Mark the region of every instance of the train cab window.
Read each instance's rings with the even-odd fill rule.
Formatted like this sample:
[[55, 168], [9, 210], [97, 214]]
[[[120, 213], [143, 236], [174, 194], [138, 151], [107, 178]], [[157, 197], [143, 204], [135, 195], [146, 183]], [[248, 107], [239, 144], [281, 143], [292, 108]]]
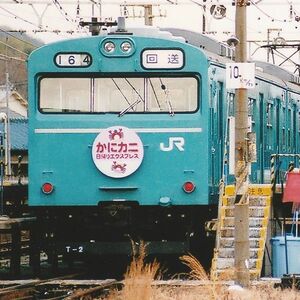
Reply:
[[178, 112], [193, 112], [197, 110], [198, 106], [199, 80], [194, 77], [151, 77], [147, 78], [141, 77], [119, 77], [113, 78], [42, 78], [40, 81], [40, 94], [39, 107], [42, 112], [69, 113], [117, 113], [121, 115], [128, 113], [141, 113], [145, 112], [154, 113], [159, 112], [172, 114]]
[[89, 93], [90, 89], [90, 80], [86, 78], [48, 78], [41, 80], [40, 86], [40, 107], [43, 112], [88, 112], [90, 109], [90, 97]]

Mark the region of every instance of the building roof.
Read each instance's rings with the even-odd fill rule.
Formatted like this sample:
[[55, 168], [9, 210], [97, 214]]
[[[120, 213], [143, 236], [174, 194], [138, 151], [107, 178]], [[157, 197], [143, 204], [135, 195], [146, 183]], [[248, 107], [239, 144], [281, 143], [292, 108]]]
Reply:
[[[9, 93], [9, 97], [14, 97], [18, 102], [19, 100], [20, 104], [26, 107], [28, 106], [28, 104], [27, 102], [17, 91], [13, 90], [9, 90], [8, 93]], [[6, 89], [1, 86], [0, 89], [0, 101], [4, 101], [6, 98]]]
[[[26, 100], [16, 91], [12, 90], [9, 90], [8, 93], [9, 98], [8, 99], [9, 103], [8, 104], [9, 110], [12, 115], [13, 119], [14, 117], [14, 113], [19, 114], [17, 115], [27, 117], [27, 110], [28, 104]], [[0, 87], [0, 111], [2, 111], [6, 112], [7, 102], [6, 90]]]
[[[11, 146], [11, 150], [19, 150], [24, 151], [28, 150], [28, 119], [22, 118], [16, 118], [10, 120], [10, 126]], [[3, 135], [4, 131], [4, 124], [2, 121], [0, 124], [0, 131]]]

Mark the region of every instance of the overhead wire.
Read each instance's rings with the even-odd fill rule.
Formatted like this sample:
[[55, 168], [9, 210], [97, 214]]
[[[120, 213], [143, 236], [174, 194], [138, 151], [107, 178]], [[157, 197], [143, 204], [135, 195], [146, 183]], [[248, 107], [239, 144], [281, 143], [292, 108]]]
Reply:
[[282, 19], [278, 19], [273, 17], [267, 13], [257, 5], [258, 4], [253, 1], [253, 0], [249, 0], [251, 4], [253, 4], [257, 10], [258, 10], [267, 17], [273, 21], [285, 23], [287, 22], [291, 22], [291, 20]]
[[52, 0], [54, 4], [61, 14], [66, 20], [66, 21], [75, 23], [75, 20], [71, 17], [69, 15], [64, 9], [58, 0]]
[[13, 17], [21, 20], [24, 21], [24, 22], [34, 26], [36, 27], [40, 27], [38, 25], [21, 17], [13, 13], [5, 8], [1, 6], [0, 5], [0, 9], [1, 9], [6, 12], [13, 16], [15, 16]]
[[2, 41], [0, 41], [0, 44], [2, 44], [11, 49], [24, 55], [29, 56], [27, 53], [20, 50]]
[[[8, 35], [24, 43], [34, 47], [38, 47], [38, 45], [34, 45], [34, 44], [30, 42], [15, 36], [15, 35], [12, 34], [8, 31], [0, 28], [0, 31], [6, 34], [7, 35]], [[20, 33], [22, 33], [21, 31]]]
[[298, 17], [300, 16], [299, 12], [295, 9], [295, 7], [293, 3], [293, 1], [287, 0], [286, 1], [290, 6], [290, 10], [293, 15], [294, 13], [295, 19], [298, 15]]
[[27, 60], [18, 57], [14, 57], [8, 56], [4, 54], [1, 54], [0, 52], [0, 59], [2, 60], [6, 60], [4, 61], [9, 60], [14, 60], [24, 62]]
[[[26, 19], [19, 16], [7, 9], [1, 6], [0, 5], [0, 9], [1, 9], [13, 17], [14, 19], [18, 19], [29, 24], [34, 26], [35, 27], [39, 28], [40, 29], [27, 30], [23, 30], [9, 31], [12, 32], [18, 32], [23, 33], [27, 32], [38, 33], [43, 33], [43, 32], [59, 34], [61, 33], [72, 34], [76, 32], [81, 33], [82, 33], [82, 29], [80, 31], [78, 26], [77, 31], [73, 30], [64, 30], [50, 29], [46, 29], [43, 27]], [[59, 10], [61, 14], [64, 13], [63, 15], [67, 21], [76, 23], [75, 22], [71, 17], [70, 20], [66, 11], [65, 11], [58, 1], [59, 0], [52, 0], [54, 4], [58, 4], [56, 6]], [[20, 5], [23, 2], [19, 2]]]

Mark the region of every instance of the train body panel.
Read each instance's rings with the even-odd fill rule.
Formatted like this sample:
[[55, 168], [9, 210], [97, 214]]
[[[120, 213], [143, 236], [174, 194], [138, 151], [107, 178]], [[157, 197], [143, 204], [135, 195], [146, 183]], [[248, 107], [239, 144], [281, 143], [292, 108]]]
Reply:
[[[129, 78], [141, 78], [146, 71], [140, 64], [143, 49], [180, 49], [184, 55], [183, 66], [178, 70], [161, 70], [147, 71], [160, 79], [169, 76], [182, 80], [191, 77], [197, 84], [197, 92], [193, 91], [197, 102], [194, 111], [174, 113], [170, 112], [141, 114], [129, 112], [121, 116], [117, 113], [92, 113], [74, 114], [40, 111], [36, 100], [30, 101], [30, 111], [36, 117], [30, 120], [30, 156], [34, 162], [30, 166], [30, 205], [38, 206], [99, 205], [103, 201], [122, 200], [135, 201], [142, 205], [158, 205], [161, 199], [170, 199], [170, 204], [183, 205], [208, 204], [208, 177], [202, 175], [208, 173], [208, 128], [205, 116], [208, 107], [205, 84], [206, 80], [207, 59], [201, 52], [182, 43], [172, 42], [166, 47], [165, 42], [159, 39], [131, 38], [121, 36], [101, 37], [58, 43], [41, 49], [32, 55], [29, 65], [29, 71], [32, 75], [30, 85], [35, 92], [31, 97], [38, 97], [39, 91], [34, 89], [48, 76], [54, 80], [62, 76], [79, 77], [108, 78], [112, 81], [125, 75]], [[103, 174], [96, 168], [92, 159], [92, 144], [100, 131], [113, 126], [118, 126], [130, 128], [137, 133], [143, 143], [144, 157], [141, 165], [132, 175], [122, 178], [112, 178]], [[91, 66], [84, 68], [60, 68], [55, 62], [55, 58], [58, 53], [89, 53], [92, 60]], [[131, 57], [107, 57], [100, 54], [101, 45], [107, 40], [119, 42], [131, 40], [135, 50]], [[185, 181], [192, 181], [197, 187], [193, 193], [188, 194], [183, 191], [182, 187]], [[42, 193], [41, 186], [48, 181], [54, 184], [55, 190], [51, 195]], [[200, 71], [194, 61], [202, 62], [204, 72]], [[44, 60], [42, 67], [30, 62]], [[118, 96], [123, 102], [125, 97], [121, 92]]]

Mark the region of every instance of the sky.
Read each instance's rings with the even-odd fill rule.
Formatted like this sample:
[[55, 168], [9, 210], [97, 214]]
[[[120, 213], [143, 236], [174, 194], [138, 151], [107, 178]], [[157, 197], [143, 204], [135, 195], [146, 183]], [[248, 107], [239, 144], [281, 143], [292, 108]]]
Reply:
[[[124, 5], [130, 17], [126, 19], [126, 26], [131, 27], [137, 27], [144, 24], [144, 16], [143, 4], [152, 4], [154, 17], [153, 25], [160, 27], [173, 27], [187, 29], [199, 32], [203, 31], [202, 20], [204, 11], [203, 3], [206, 7], [206, 35], [220, 41], [225, 41], [235, 33], [235, 8], [232, 4], [232, 0], [184, 0], [132, 0], [123, 1], [113, 0], [0, 0], [0, 29], [7, 25], [14, 30], [25, 30], [28, 34], [40, 39], [46, 43], [88, 35], [88, 31], [77, 26], [80, 20], [88, 21], [93, 16], [108, 19], [116, 20], [118, 16], [124, 15]], [[248, 55], [250, 59], [272, 60], [272, 57], [268, 56], [266, 50], [258, 47], [267, 44], [268, 37], [270, 43], [284, 41], [289, 44], [300, 43], [300, 0], [249, 0], [251, 5], [247, 7], [247, 39], [252, 42], [248, 42]], [[214, 16], [210, 14], [214, 7], [221, 7], [225, 13]], [[279, 51], [288, 56], [296, 50], [293, 49]], [[298, 64], [300, 59], [300, 53], [291, 58]], [[275, 63], [279, 64], [285, 59], [275, 56]], [[292, 64], [285, 62], [284, 67], [292, 69]], [[91, 2], [101, 3], [101, 7]], [[133, 8], [132, 4], [139, 4]]]

